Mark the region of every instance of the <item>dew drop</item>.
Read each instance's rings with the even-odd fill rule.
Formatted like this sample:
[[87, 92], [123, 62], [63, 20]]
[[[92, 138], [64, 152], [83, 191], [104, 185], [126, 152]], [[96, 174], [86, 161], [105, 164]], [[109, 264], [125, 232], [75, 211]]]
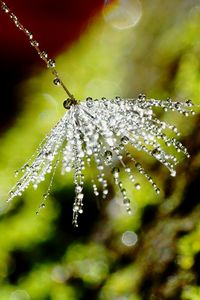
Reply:
[[126, 136], [124, 136], [121, 138], [121, 142], [123, 145], [128, 144], [129, 140], [130, 139]]
[[176, 176], [176, 171], [174, 170], [172, 170], [170, 174], [173, 178], [174, 177]]
[[191, 100], [187, 100], [186, 103], [189, 107], [193, 106], [193, 104]]
[[157, 194], [160, 194], [160, 189], [158, 188], [156, 188], [155, 191]]
[[128, 167], [126, 167], [125, 170], [128, 174], [129, 173], [131, 172], [131, 169]]
[[70, 172], [71, 171], [71, 167], [69, 166], [68, 166], [65, 168], [66, 172]]
[[25, 170], [29, 170], [30, 168], [29, 164], [25, 164], [24, 166]]
[[49, 59], [48, 62], [47, 66], [49, 67], [47, 68], [55, 68], [55, 61], [51, 59]]
[[84, 196], [84, 194], [80, 193], [77, 194], [77, 199], [82, 200]]
[[58, 86], [59, 84], [60, 86], [60, 82], [61, 83], [59, 78], [55, 78], [53, 81], [54, 85]]
[[5, 13], [9, 13], [10, 11], [10, 10], [4, 2], [2, 5], [2, 8]]
[[48, 193], [45, 193], [43, 196], [44, 199], [46, 200], [48, 197]]
[[130, 199], [126, 198], [124, 198], [123, 203], [124, 205], [129, 207], [130, 205]]
[[48, 57], [48, 53], [44, 51], [42, 51], [40, 55], [41, 58], [43, 59], [47, 59]]
[[81, 192], [83, 188], [80, 186], [76, 186], [76, 192], [79, 193]]
[[133, 214], [132, 213], [132, 211], [130, 207], [129, 206], [126, 210], [129, 215]]
[[70, 109], [74, 102], [72, 99], [68, 98], [69, 99], [64, 100], [63, 105], [65, 109]]
[[29, 43], [34, 47], [38, 47], [39, 45], [39, 43], [35, 40], [33, 40]]
[[119, 168], [115, 167], [112, 169], [112, 173], [115, 178], [118, 178], [119, 176], [119, 172], [120, 172]]
[[73, 211], [76, 212], [79, 210], [79, 206], [75, 205], [73, 208]]
[[122, 189], [121, 192], [123, 196], [126, 196], [126, 189]]
[[103, 190], [103, 194], [106, 195], [108, 194], [108, 189], [104, 189], [106, 190]]
[[92, 107], [94, 103], [92, 98], [91, 97], [87, 97], [86, 100], [86, 104], [88, 108], [91, 108]]
[[50, 150], [49, 152], [46, 152], [45, 155], [46, 156], [48, 160], [52, 161], [53, 159], [53, 154]]
[[140, 184], [138, 183], [136, 183], [135, 186], [136, 190], [140, 190], [141, 188]]
[[111, 151], [106, 151], [104, 155], [105, 161], [107, 164], [111, 163], [112, 159], [112, 155], [113, 155]]
[[37, 189], [38, 185], [36, 184], [34, 184], [33, 187], [35, 190]]
[[159, 150], [156, 148], [154, 150], [153, 149], [151, 153], [155, 158], [160, 159], [161, 158], [161, 154]]

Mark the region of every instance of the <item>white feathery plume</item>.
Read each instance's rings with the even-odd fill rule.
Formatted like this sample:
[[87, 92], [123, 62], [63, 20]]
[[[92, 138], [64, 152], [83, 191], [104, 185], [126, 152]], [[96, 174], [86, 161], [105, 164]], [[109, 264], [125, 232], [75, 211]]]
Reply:
[[[60, 160], [62, 161], [62, 174], [72, 171], [74, 175], [75, 197], [73, 208], [73, 224], [78, 227], [78, 215], [83, 212], [83, 192], [84, 176], [83, 171], [87, 166], [96, 165], [98, 174], [92, 180], [92, 184], [95, 196], [99, 196], [98, 184], [101, 185], [102, 192], [104, 198], [108, 193], [108, 185], [105, 174], [109, 171], [122, 194], [124, 204], [128, 213], [131, 213], [130, 201], [127, 196], [127, 193], [120, 178], [120, 173], [121, 167], [126, 172], [128, 177], [134, 184], [136, 189], [140, 189], [140, 184], [136, 182], [133, 173], [133, 168], [145, 176], [157, 194], [161, 192], [149, 174], [144, 169], [140, 163], [136, 161], [128, 149], [132, 148], [145, 152], [156, 159], [170, 170], [171, 177], [176, 175], [175, 167], [178, 162], [177, 158], [166, 151], [166, 147], [174, 147], [177, 152], [182, 152], [189, 158], [188, 150], [175, 137], [171, 138], [167, 132], [172, 131], [176, 137], [180, 135], [176, 127], [160, 120], [156, 118], [153, 108], [158, 107], [165, 111], [170, 110], [187, 116], [195, 113], [190, 109], [193, 105], [191, 100], [184, 102], [175, 102], [170, 99], [164, 100], [146, 99], [145, 95], [141, 94], [137, 99], [122, 99], [118, 97], [111, 100], [104, 98], [100, 100], [94, 100], [89, 97], [84, 101], [80, 102], [76, 100], [68, 99], [64, 101], [64, 107], [68, 110], [61, 119], [45, 138], [37, 150], [35, 155], [21, 168], [23, 175], [9, 193], [9, 197], [7, 201], [10, 202], [14, 197], [19, 196], [32, 184], [35, 189], [40, 182], [45, 180], [45, 175], [52, 172], [54, 174], [57, 166]], [[50, 185], [39, 208], [45, 207], [45, 202], [50, 192], [51, 181]]]

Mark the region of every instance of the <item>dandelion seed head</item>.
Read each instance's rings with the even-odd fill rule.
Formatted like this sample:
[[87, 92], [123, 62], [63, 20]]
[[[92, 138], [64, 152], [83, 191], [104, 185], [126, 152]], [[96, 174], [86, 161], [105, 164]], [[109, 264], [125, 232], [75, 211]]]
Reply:
[[[134, 149], [146, 153], [157, 160], [167, 168], [172, 176], [176, 175], [175, 167], [178, 161], [176, 157], [165, 150], [171, 147], [189, 157], [188, 151], [177, 138], [179, 134], [178, 130], [175, 126], [159, 120], [154, 113], [154, 107], [159, 107], [165, 111], [168, 110], [174, 111], [186, 117], [193, 114], [191, 101], [181, 102], [175, 102], [170, 99], [165, 100], [147, 99], [145, 95], [140, 94], [137, 99], [122, 99], [119, 97], [110, 100], [103, 98], [97, 101], [89, 97], [84, 101], [80, 102], [73, 99], [69, 99], [65, 100], [63, 105], [67, 110], [62, 118], [45, 138], [37, 150], [35, 156], [24, 165], [21, 169], [22, 175], [15, 186], [10, 190], [8, 201], [11, 201], [15, 197], [20, 195], [31, 185], [36, 189], [40, 182], [45, 181], [45, 176], [49, 173], [54, 173], [57, 166], [61, 161], [63, 175], [68, 172], [72, 171], [74, 176], [75, 194], [73, 209], [73, 224], [78, 227], [78, 215], [83, 213], [83, 205], [84, 195], [83, 191], [84, 179], [84, 170], [91, 167], [91, 162], [97, 167], [91, 180], [93, 190], [96, 197], [101, 194], [104, 199], [109, 192], [107, 179], [105, 174], [110, 173], [114, 183], [121, 193], [124, 205], [128, 214], [132, 213], [131, 206], [131, 202], [128, 196], [128, 192], [124, 186], [122, 179], [121, 171], [124, 170], [130, 181], [134, 183], [135, 190], [139, 190], [142, 188], [140, 182], [135, 182], [135, 178], [134, 174], [137, 172], [145, 177], [157, 194], [159, 194], [160, 190], [152, 178], [143, 167], [142, 164], [135, 159], [132, 153]], [[45, 207], [45, 202], [50, 192], [49, 188], [41, 204], [40, 208]], [[174, 137], [167, 133], [170, 131], [173, 133]], [[18, 176], [19, 171], [15, 172]]]

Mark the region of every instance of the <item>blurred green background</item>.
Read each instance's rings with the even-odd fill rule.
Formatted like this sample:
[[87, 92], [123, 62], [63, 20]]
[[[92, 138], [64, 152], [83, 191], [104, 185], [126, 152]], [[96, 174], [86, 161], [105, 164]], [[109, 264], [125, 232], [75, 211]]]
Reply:
[[[38, 216], [35, 213], [48, 186], [49, 178], [35, 191], [30, 187], [21, 198], [16, 199], [8, 206], [5, 201], [9, 190], [16, 181], [14, 172], [24, 164], [33, 153], [40, 141], [64, 113], [62, 103], [65, 96], [60, 88], [53, 86], [51, 74], [41, 66], [32, 64], [23, 79], [15, 78], [15, 70], [9, 65], [11, 77], [6, 77], [6, 85], [1, 81], [2, 103], [7, 101], [6, 94], [10, 79], [16, 84], [13, 90], [14, 96], [18, 100], [17, 113], [3, 123], [0, 138], [0, 300], [50, 300], [83, 300], [156, 300], [169, 299], [200, 300], [200, 195], [199, 191], [200, 177], [200, 125], [199, 108], [195, 107], [196, 115], [186, 119], [174, 113], [160, 114], [160, 118], [177, 125], [182, 134], [180, 139], [188, 149], [192, 157], [186, 160], [181, 156], [176, 178], [170, 177], [169, 172], [162, 166], [142, 153], [137, 156], [161, 188], [161, 193], [158, 197], [144, 179], [139, 177], [142, 187], [140, 191], [134, 190], [128, 181], [124, 178], [135, 213], [127, 216], [121, 203], [120, 195], [110, 181], [110, 193], [107, 200], [96, 199], [93, 195], [88, 176], [85, 188], [84, 213], [79, 219], [79, 228], [75, 230], [71, 224], [74, 192], [72, 175], [62, 176], [57, 172], [46, 208]], [[107, 0], [78, 37], [56, 57], [58, 71], [72, 93], [80, 100], [88, 96], [100, 98], [104, 96], [110, 98], [119, 95], [123, 97], [135, 97], [142, 92], [153, 98], [164, 99], [169, 96], [177, 100], [192, 99], [196, 105], [200, 104], [200, 1], [120, 0], [112, 4]], [[49, 35], [53, 43], [54, 36]]]

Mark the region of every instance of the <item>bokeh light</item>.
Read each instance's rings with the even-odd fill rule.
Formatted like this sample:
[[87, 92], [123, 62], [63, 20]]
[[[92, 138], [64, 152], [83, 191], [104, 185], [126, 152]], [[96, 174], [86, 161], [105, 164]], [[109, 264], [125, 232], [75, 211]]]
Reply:
[[142, 6], [140, 1], [138, 0], [118, 0], [114, 1], [110, 0], [105, 0], [104, 11], [103, 9], [103, 14], [105, 21], [117, 29], [122, 30], [124, 30], [135, 26], [140, 20], [142, 16]]
[[135, 232], [131, 231], [127, 231], [123, 233], [122, 238], [122, 243], [128, 247], [134, 246], [137, 243], [138, 239], [137, 234]]

